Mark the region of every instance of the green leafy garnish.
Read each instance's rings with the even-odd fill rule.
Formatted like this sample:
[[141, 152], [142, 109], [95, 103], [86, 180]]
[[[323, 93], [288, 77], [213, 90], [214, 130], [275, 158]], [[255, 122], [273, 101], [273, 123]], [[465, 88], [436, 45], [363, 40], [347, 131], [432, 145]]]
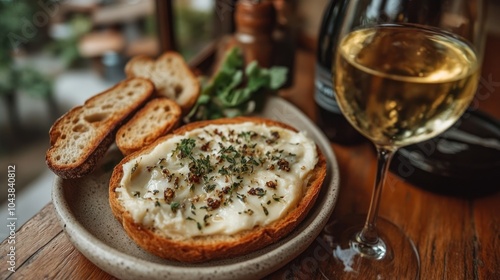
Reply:
[[199, 120], [214, 119], [225, 117], [232, 117], [249, 114], [261, 106], [267, 91], [279, 89], [286, 81], [288, 69], [284, 67], [261, 68], [256, 61], [254, 61], [245, 66], [244, 59], [240, 48], [234, 46], [227, 54], [219, 70], [214, 77], [212, 81], [203, 87], [202, 92], [195, 105], [186, 118], [186, 122]]

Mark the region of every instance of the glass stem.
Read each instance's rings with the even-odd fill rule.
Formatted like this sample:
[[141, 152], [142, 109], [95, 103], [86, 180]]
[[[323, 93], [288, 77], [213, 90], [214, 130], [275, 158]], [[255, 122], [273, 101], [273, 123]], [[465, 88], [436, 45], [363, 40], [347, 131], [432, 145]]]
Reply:
[[393, 150], [377, 146], [376, 145], [377, 153], [377, 165], [376, 178], [375, 183], [367, 216], [364, 226], [358, 236], [360, 242], [364, 243], [367, 245], [375, 244], [379, 242], [379, 238], [376, 227], [376, 223], [380, 202], [382, 190], [391, 160], [394, 154], [395, 150]]

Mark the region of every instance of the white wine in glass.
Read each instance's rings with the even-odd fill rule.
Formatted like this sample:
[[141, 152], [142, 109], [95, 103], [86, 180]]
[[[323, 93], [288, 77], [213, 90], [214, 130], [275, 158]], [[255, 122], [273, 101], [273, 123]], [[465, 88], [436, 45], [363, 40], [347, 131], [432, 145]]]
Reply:
[[[396, 225], [378, 216], [382, 188], [392, 156], [401, 147], [427, 140], [443, 132], [454, 124], [464, 112], [473, 98], [478, 82], [484, 36], [481, 28], [481, 0], [419, 1], [401, 0], [393, 1], [359, 0], [348, 3], [343, 22], [332, 70], [337, 100], [342, 112], [350, 123], [361, 133], [373, 142], [377, 150], [377, 174], [368, 215], [353, 215], [341, 218], [327, 225], [322, 236], [330, 246], [332, 259], [321, 272], [328, 279], [418, 279], [420, 271], [418, 250], [410, 238]], [[425, 221], [411, 221], [417, 223]]]
[[367, 137], [377, 145], [392, 147], [400, 147], [429, 139], [449, 128], [462, 114], [474, 96], [478, 80], [478, 63], [475, 53], [469, 45], [450, 35], [411, 25], [381, 25], [373, 28], [361, 29], [348, 34], [338, 47], [339, 57], [336, 68], [336, 80], [338, 100], [346, 117]]

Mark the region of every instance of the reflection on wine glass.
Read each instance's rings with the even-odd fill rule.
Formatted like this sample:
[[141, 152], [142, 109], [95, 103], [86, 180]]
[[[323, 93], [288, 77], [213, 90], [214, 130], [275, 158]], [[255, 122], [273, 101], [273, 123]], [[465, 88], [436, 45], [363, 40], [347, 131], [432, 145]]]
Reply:
[[461, 116], [473, 98], [477, 85], [484, 38], [481, 17], [482, 4], [480, 0], [430, 1], [414, 1], [406, 0], [389, 1], [366, 0], [362, 1], [350, 1], [345, 12], [332, 71], [337, 100], [343, 114], [354, 127], [375, 144], [378, 154], [376, 180], [368, 215], [345, 217], [326, 226], [322, 236], [331, 247], [333, 261], [321, 272], [329, 279], [419, 279], [420, 264], [418, 253], [413, 243], [395, 224], [377, 217], [382, 188], [391, 158], [398, 148], [429, 139], [446, 130]]

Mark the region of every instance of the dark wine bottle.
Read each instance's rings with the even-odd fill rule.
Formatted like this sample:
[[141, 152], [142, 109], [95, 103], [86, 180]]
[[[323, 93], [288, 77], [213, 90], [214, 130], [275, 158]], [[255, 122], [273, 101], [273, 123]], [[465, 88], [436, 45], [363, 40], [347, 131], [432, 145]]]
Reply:
[[318, 125], [329, 139], [333, 142], [345, 145], [356, 144], [363, 141], [364, 137], [351, 126], [341, 112], [336, 100], [333, 86], [331, 69], [340, 30], [342, 20], [347, 0], [330, 0], [330, 1], [324, 13], [319, 33], [315, 73], [315, 91], [314, 95], [316, 106], [316, 120]]

